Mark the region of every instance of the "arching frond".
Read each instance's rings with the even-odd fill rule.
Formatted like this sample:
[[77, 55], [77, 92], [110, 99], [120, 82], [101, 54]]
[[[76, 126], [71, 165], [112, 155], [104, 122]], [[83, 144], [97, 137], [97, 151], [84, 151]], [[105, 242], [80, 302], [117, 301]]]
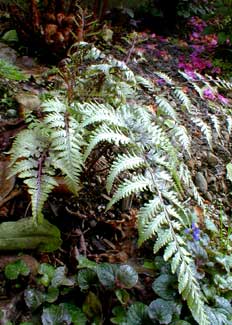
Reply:
[[114, 161], [109, 172], [109, 174], [106, 183], [106, 188], [108, 192], [109, 194], [110, 192], [113, 184], [117, 176], [122, 172], [128, 170], [133, 170], [145, 164], [144, 158], [138, 156], [134, 154], [132, 154], [126, 153], [128, 154], [123, 154], [118, 156]]
[[119, 145], [125, 145], [130, 143], [131, 142], [130, 138], [123, 134], [121, 130], [118, 128], [112, 129], [105, 125], [101, 126], [100, 126], [97, 130], [92, 133], [88, 146], [84, 154], [84, 160], [86, 160], [89, 155], [96, 146], [101, 142], [108, 142], [112, 144]]
[[166, 115], [170, 116], [173, 120], [177, 121], [177, 115], [175, 111], [171, 105], [165, 97], [157, 96], [156, 96], [155, 100], [159, 108], [160, 112], [161, 112], [165, 115]]

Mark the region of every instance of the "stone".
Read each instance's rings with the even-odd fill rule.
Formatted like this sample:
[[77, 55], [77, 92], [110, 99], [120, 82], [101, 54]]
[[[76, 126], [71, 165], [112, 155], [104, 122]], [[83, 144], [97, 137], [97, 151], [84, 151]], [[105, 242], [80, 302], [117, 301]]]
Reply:
[[19, 106], [19, 115], [21, 118], [25, 118], [26, 114], [37, 110], [40, 106], [41, 102], [38, 96], [37, 95], [25, 92], [20, 92], [15, 95], [15, 100], [18, 102]]
[[214, 166], [218, 165], [219, 161], [219, 159], [211, 152], [210, 151], [207, 155], [207, 161], [210, 167], [216, 167]]
[[12, 64], [14, 64], [16, 62], [17, 56], [17, 52], [13, 49], [8, 46], [4, 43], [0, 42], [0, 59], [2, 59]]
[[203, 194], [207, 193], [208, 189], [208, 186], [207, 181], [202, 172], [197, 172], [195, 177], [195, 181], [196, 185]]

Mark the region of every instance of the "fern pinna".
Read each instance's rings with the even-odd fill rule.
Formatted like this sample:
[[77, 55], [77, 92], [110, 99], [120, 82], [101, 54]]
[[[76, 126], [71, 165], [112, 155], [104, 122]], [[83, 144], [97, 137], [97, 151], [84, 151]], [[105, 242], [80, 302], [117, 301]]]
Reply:
[[81, 152], [81, 148], [83, 145], [82, 133], [79, 123], [69, 115], [69, 106], [57, 99], [46, 101], [43, 108], [45, 115], [43, 120], [31, 124], [29, 128], [19, 133], [14, 142], [11, 151], [11, 158], [12, 174], [18, 174], [19, 177], [24, 179], [24, 181], [28, 187], [28, 191], [31, 196], [32, 209], [32, 213], [35, 223], [43, 223], [43, 218], [42, 210], [44, 204], [53, 188], [58, 185], [55, 179], [56, 171], [59, 169], [64, 176], [70, 191], [77, 195], [79, 187], [79, 175], [82, 168], [82, 164], [83, 160]]
[[[84, 125], [95, 126], [90, 136], [89, 142], [84, 155], [85, 160], [94, 148], [102, 141], [111, 143], [119, 147], [121, 152], [115, 159], [110, 169], [106, 184], [107, 190], [110, 194], [115, 183], [116, 188], [107, 208], [109, 209], [118, 201], [133, 194], [137, 195], [145, 191], [150, 200], [144, 203], [138, 213], [139, 246], [151, 238], [155, 238], [154, 254], [164, 247], [164, 260], [170, 261], [172, 270], [178, 274], [179, 291], [186, 300], [195, 320], [200, 324], [209, 324], [204, 305], [199, 285], [194, 275], [194, 263], [181, 236], [184, 229], [189, 227], [188, 216], [184, 205], [179, 198], [183, 196], [183, 191], [178, 191], [177, 181], [178, 173], [181, 169], [183, 164], [178, 156], [178, 151], [172, 144], [169, 137], [160, 126], [156, 125], [155, 117], [146, 106], [122, 105], [116, 110], [109, 106], [100, 105], [102, 109], [99, 109], [99, 103], [91, 103], [76, 104], [76, 108], [83, 116]], [[123, 173], [128, 175], [127, 179], [119, 178]], [[181, 176], [180, 172], [179, 181]]]

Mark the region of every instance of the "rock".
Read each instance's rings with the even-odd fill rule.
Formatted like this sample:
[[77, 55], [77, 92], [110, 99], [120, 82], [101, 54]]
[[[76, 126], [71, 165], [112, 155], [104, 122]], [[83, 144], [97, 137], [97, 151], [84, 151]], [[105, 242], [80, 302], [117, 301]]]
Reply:
[[13, 49], [8, 46], [4, 43], [0, 42], [0, 59], [6, 60], [8, 62], [14, 64], [16, 62], [17, 56], [17, 52]]
[[203, 194], [207, 193], [208, 189], [208, 185], [206, 179], [203, 174], [204, 173], [198, 172], [197, 172], [195, 177], [195, 181], [196, 185]]
[[27, 112], [32, 112], [36, 110], [40, 107], [41, 102], [38, 96], [37, 95], [25, 92], [21, 92], [17, 94], [16, 93], [15, 100], [18, 102], [19, 106], [19, 116], [24, 119]]
[[207, 157], [207, 159], [206, 157], [208, 163], [210, 167], [215, 167], [217, 164], [218, 166], [219, 160], [212, 152], [208, 152]]

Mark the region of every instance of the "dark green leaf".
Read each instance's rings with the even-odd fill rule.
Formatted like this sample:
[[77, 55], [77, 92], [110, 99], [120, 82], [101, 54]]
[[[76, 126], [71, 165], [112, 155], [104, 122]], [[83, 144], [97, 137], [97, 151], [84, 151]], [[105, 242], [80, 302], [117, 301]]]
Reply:
[[58, 299], [59, 295], [59, 289], [55, 287], [49, 287], [46, 294], [45, 295], [45, 300], [50, 303], [56, 302], [55, 301]]
[[58, 287], [63, 285], [64, 286], [72, 286], [74, 284], [74, 280], [70, 279], [66, 277], [66, 268], [63, 266], [56, 268], [55, 271], [53, 278], [51, 282], [51, 285], [54, 287]]
[[126, 324], [126, 322], [127, 316], [126, 318], [127, 313], [125, 308], [121, 306], [117, 306], [113, 308], [112, 312], [114, 316], [110, 320], [113, 324], [117, 324], [119, 325]]
[[144, 304], [140, 302], [137, 302], [135, 303], [129, 307], [127, 314], [127, 325], [149, 325], [150, 323], [147, 313], [147, 306]]
[[77, 280], [81, 290], [87, 290], [91, 285], [95, 285], [100, 282], [98, 282], [98, 278], [95, 272], [91, 269], [83, 269], [78, 272]]
[[90, 291], [87, 296], [83, 305], [83, 310], [87, 317], [93, 319], [91, 318], [96, 318], [96, 317], [100, 319], [101, 318], [102, 310], [102, 306], [100, 301], [96, 295], [92, 292]]
[[124, 289], [117, 289], [115, 292], [117, 298], [122, 305], [127, 304], [130, 298], [130, 296], [128, 292]]
[[136, 285], [136, 284], [138, 280], [138, 275], [134, 268], [129, 265], [121, 265], [117, 271], [116, 274], [117, 278], [120, 282], [125, 288], [131, 288]]
[[115, 286], [115, 273], [112, 265], [111, 265], [107, 263], [101, 263], [103, 264], [99, 264], [96, 269], [97, 275], [99, 279], [99, 280], [103, 286], [111, 288]]
[[192, 325], [190, 323], [185, 321], [186, 320], [179, 320], [171, 324], [174, 325]]
[[17, 279], [19, 275], [21, 275], [25, 276], [29, 275], [30, 271], [30, 270], [26, 263], [22, 260], [18, 260], [14, 262], [7, 265], [6, 266], [4, 272], [5, 275], [7, 279], [13, 280]]
[[85, 315], [80, 308], [79, 308], [72, 304], [66, 303], [62, 304], [61, 305], [66, 309], [68, 313], [71, 317], [72, 323], [74, 325], [85, 325], [87, 321], [87, 319]]
[[152, 287], [152, 288], [157, 295], [162, 298], [165, 299], [170, 300], [168, 299], [173, 299], [176, 294], [176, 290], [173, 289], [174, 284], [176, 284], [176, 277], [173, 276], [168, 274], [162, 274], [153, 282]]
[[42, 317], [41, 317], [43, 325], [59, 325], [64, 324], [68, 325], [71, 324], [72, 320], [71, 317], [68, 312], [65, 308], [64, 305], [51, 305], [50, 307], [46, 308], [43, 309]]
[[40, 278], [39, 282], [45, 286], [48, 286], [51, 282], [54, 276], [55, 272], [55, 268], [51, 265], [46, 263], [42, 263], [39, 268], [38, 273], [42, 275], [44, 275]]
[[26, 289], [24, 292], [24, 296], [25, 302], [28, 308], [32, 310], [33, 311], [37, 309], [45, 300], [44, 294], [40, 291], [36, 289], [30, 288], [31, 289]]
[[153, 301], [152, 301], [148, 308], [148, 314], [150, 318], [154, 321], [159, 321], [160, 324], [169, 324], [171, 323], [174, 311], [174, 303], [171, 301], [167, 301], [159, 298]]
[[95, 262], [88, 259], [84, 256], [80, 255], [78, 258], [78, 263], [79, 261], [78, 267], [79, 269], [84, 268], [95, 269], [98, 264]]

